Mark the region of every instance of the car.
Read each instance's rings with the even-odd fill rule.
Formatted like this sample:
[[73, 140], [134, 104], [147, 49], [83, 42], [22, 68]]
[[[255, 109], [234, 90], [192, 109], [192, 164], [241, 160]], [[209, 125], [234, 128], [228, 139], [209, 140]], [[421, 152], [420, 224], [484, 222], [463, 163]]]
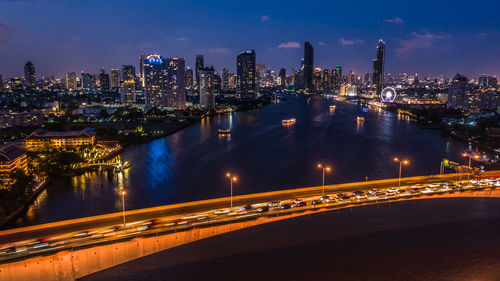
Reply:
[[281, 209], [290, 209], [291, 207], [291, 205], [289, 204], [283, 204], [282, 206], [281, 204]]
[[248, 211], [252, 209], [252, 206], [250, 205], [246, 205], [240, 208], [243, 210]]
[[352, 195], [357, 197], [360, 196], [364, 195], [366, 194], [362, 191], [356, 191], [352, 192]]
[[412, 188], [410, 189], [410, 193], [417, 193], [421, 191], [421, 189], [417, 187]]
[[337, 195], [337, 198], [340, 200], [348, 200], [352, 197], [348, 195], [343, 193], [341, 193]]
[[324, 195], [320, 197], [321, 202], [322, 201], [326, 201], [331, 199], [330, 196], [326, 195]]
[[256, 210], [259, 212], [267, 212], [269, 211], [269, 207], [267, 206], [264, 206], [260, 207]]
[[314, 206], [319, 205], [323, 203], [323, 201], [318, 199], [314, 200], [310, 203]]
[[325, 200], [327, 204], [328, 203], [335, 203], [337, 200], [335, 198], [331, 197], [329, 199]]
[[371, 195], [373, 195], [377, 193], [381, 191], [378, 189], [373, 189], [367, 192]]
[[302, 198], [298, 198], [294, 200], [294, 203], [297, 204], [304, 201], [303, 200]]
[[307, 205], [307, 203], [303, 201], [296, 203], [295, 207], [302, 207]]
[[395, 193], [398, 193], [399, 189], [397, 188], [389, 188], [388, 187], [387, 192]]
[[271, 207], [277, 207], [281, 205], [281, 202], [279, 201], [272, 201], [268, 203], [268, 206]]

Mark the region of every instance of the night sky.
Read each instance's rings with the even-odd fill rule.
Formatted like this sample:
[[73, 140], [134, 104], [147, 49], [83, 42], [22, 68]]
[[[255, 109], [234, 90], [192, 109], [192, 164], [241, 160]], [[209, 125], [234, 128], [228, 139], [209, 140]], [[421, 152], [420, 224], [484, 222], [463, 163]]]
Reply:
[[370, 72], [378, 39], [383, 38], [387, 43], [386, 72], [397, 73], [402, 72], [452, 76], [457, 71], [475, 78], [481, 74], [500, 75], [500, 3], [496, 1], [377, 1], [373, 0], [341, 1], [254, 0], [250, 1], [208, 0], [165, 0], [153, 1], [99, 0], [18, 0], [0, 0], [0, 71], [5, 77], [22, 76], [24, 63], [30, 59], [35, 65], [38, 75], [60, 75], [72, 71], [97, 73], [100, 66], [115, 68], [125, 64], [137, 64], [141, 52], [158, 52], [165, 57], [179, 56], [185, 58], [188, 66], [193, 67], [196, 53], [205, 54], [205, 65], [214, 65], [217, 71], [225, 67], [235, 71], [235, 56], [243, 49], [256, 49], [257, 61], [277, 71], [281, 67], [298, 69], [303, 52], [303, 41], [310, 41], [315, 49], [315, 66], [332, 68], [336, 64], [342, 64], [344, 71]]

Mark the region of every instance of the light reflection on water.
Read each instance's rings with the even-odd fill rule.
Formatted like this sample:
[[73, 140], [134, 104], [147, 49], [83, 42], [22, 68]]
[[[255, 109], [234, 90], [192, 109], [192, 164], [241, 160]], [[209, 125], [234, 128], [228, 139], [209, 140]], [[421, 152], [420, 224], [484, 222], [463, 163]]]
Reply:
[[[31, 214], [17, 223], [24, 225], [121, 211], [121, 198], [116, 187], [123, 185], [127, 191], [125, 208], [134, 209], [166, 204], [219, 197], [228, 195], [227, 183], [224, 174], [229, 170], [239, 176], [240, 180], [234, 189], [235, 195], [322, 184], [315, 164], [321, 162], [330, 164], [335, 172], [327, 177], [327, 183], [334, 183], [365, 180], [365, 176], [371, 180], [397, 176], [397, 168], [391, 159], [396, 156], [410, 158], [411, 165], [404, 169], [403, 176], [437, 173], [442, 157], [460, 162], [464, 144], [452, 139], [442, 138], [439, 130], [423, 130], [407, 120], [399, 120], [396, 114], [373, 108], [364, 113], [361, 106], [337, 101], [334, 112], [328, 109], [335, 101], [314, 97], [308, 105], [303, 97], [290, 97], [287, 101], [266, 106], [262, 109], [204, 118], [198, 123], [167, 137], [129, 147], [121, 155], [122, 161], [131, 161], [131, 168], [120, 174], [104, 170], [86, 173], [77, 177], [56, 179], [49, 185], [42, 204], [34, 204]], [[231, 128], [231, 136], [220, 136], [216, 131], [221, 128]], [[289, 126], [282, 126], [281, 119], [297, 118], [297, 122]], [[365, 116], [365, 122], [358, 123], [355, 116]]]

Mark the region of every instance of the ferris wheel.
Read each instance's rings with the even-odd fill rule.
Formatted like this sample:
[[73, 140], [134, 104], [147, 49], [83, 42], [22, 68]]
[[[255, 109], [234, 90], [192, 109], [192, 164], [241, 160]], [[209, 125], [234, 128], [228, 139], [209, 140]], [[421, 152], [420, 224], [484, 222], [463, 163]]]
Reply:
[[397, 94], [395, 89], [391, 87], [387, 87], [383, 89], [381, 93], [381, 98], [382, 102], [393, 102], [395, 99]]

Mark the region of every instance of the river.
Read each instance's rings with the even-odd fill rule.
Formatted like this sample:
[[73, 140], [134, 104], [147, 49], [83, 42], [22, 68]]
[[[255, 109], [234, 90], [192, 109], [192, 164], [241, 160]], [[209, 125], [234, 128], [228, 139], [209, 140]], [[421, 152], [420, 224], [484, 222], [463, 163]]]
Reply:
[[[10, 227], [30, 225], [121, 211], [121, 198], [118, 186], [124, 186], [127, 192], [125, 199], [126, 209], [135, 209], [181, 202], [219, 197], [229, 195], [229, 183], [225, 175], [228, 171], [239, 177], [234, 186], [234, 195], [317, 185], [321, 185], [321, 171], [317, 167], [318, 162], [331, 166], [333, 171], [326, 175], [326, 184], [398, 177], [399, 165], [393, 161], [394, 156], [410, 160], [409, 166], [403, 167], [403, 176], [411, 176], [438, 173], [441, 159], [446, 158], [457, 161], [466, 161], [459, 158], [464, 149], [464, 144], [457, 140], [442, 136], [439, 130], [426, 130], [395, 114], [378, 109], [371, 109], [365, 113], [360, 105], [317, 97], [308, 102], [305, 97], [290, 96], [287, 101], [269, 105], [257, 110], [211, 117], [167, 137], [128, 147], [120, 157], [131, 162], [131, 168], [120, 174], [103, 171], [86, 173], [76, 177], [54, 179], [29, 209], [26, 215], [14, 222]], [[231, 136], [220, 136], [216, 131], [221, 128], [231, 128]], [[295, 125], [281, 125], [281, 119], [297, 118]], [[365, 116], [365, 122], [357, 122], [356, 116]], [[336, 103], [335, 111], [329, 111], [329, 106]]]

